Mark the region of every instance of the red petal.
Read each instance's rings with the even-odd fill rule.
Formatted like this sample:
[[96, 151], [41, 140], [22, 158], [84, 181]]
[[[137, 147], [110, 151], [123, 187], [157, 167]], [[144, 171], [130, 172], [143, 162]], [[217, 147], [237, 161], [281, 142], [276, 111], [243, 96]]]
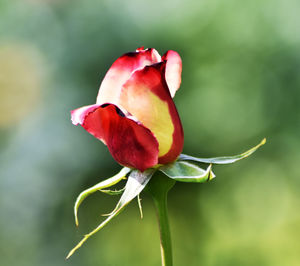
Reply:
[[93, 105], [85, 106], [71, 111], [71, 119], [73, 124], [76, 125], [80, 124], [81, 125], [83, 124], [84, 120], [88, 113], [92, 112], [96, 109], [100, 107], [100, 105], [95, 104]]
[[170, 93], [173, 98], [175, 94], [178, 89], [179, 89], [181, 81], [182, 63], [182, 62], [181, 58], [177, 52], [170, 50], [163, 55], [162, 60], [166, 60], [166, 65], [165, 76], [170, 92]]
[[144, 50], [144, 46], [140, 47], [135, 50], [138, 52], [139, 51], [143, 51]]
[[135, 168], [142, 171], [155, 165], [158, 163], [158, 143], [151, 131], [142, 125], [126, 117], [117, 106], [110, 104], [105, 104], [103, 105], [94, 105], [80, 108], [72, 111], [72, 120], [74, 124], [80, 124], [91, 134], [102, 141], [107, 145], [110, 152], [116, 161], [122, 165]]
[[178, 156], [182, 150], [183, 146], [183, 130], [181, 124], [180, 119], [166, 83], [164, 75], [165, 71], [165, 63], [154, 64], [156, 65], [147, 66], [140, 70], [135, 71], [123, 87], [120, 100], [120, 105], [137, 118], [141, 123], [152, 131], [159, 143], [159, 162], [164, 164], [174, 161]]
[[132, 73], [136, 70], [144, 67], [144, 66], [153, 64], [161, 61], [161, 57], [155, 49], [149, 49], [143, 50], [139, 47], [136, 52], [133, 52], [125, 54], [116, 60], [108, 71], [100, 87], [99, 92], [97, 98], [97, 103], [101, 104], [109, 102], [118, 105], [119, 96], [121, 91], [122, 86], [130, 77]]

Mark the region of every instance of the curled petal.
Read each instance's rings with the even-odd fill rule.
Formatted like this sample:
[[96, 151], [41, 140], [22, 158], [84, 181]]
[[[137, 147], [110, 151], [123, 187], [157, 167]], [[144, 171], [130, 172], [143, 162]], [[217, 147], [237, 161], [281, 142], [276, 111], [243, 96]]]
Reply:
[[112, 104], [96, 105], [98, 104], [90, 106], [84, 107], [72, 111], [72, 120], [74, 124], [79, 124], [91, 134], [105, 143], [115, 160], [122, 165], [135, 168], [142, 171], [155, 165], [158, 163], [158, 143], [151, 131], [140, 123], [126, 117], [118, 107]]
[[116, 60], [108, 71], [101, 84], [97, 98], [97, 103], [102, 104], [108, 102], [118, 104], [118, 101], [120, 94], [122, 86], [130, 77], [135, 70], [140, 69], [144, 67], [161, 61], [161, 58], [157, 51], [154, 48], [143, 50], [143, 46], [134, 52], [127, 53], [122, 56]]
[[171, 96], [174, 97], [177, 90], [179, 89], [181, 81], [182, 63], [181, 57], [180, 57], [178, 53], [172, 50], [169, 50], [163, 55], [162, 60], [166, 60], [165, 78], [169, 88]]
[[137, 52], [145, 50], [144, 47], [144, 46], [137, 48], [136, 51]]
[[85, 106], [71, 111], [71, 120], [74, 125], [78, 125], [78, 124], [82, 125], [87, 114], [94, 111], [96, 109], [100, 107], [100, 105], [98, 105], [94, 104], [94, 105]]
[[135, 71], [130, 78], [124, 85], [122, 91], [120, 101], [120, 105], [139, 120], [143, 125], [151, 130], [155, 136], [159, 144], [159, 163], [163, 164], [174, 161], [178, 156], [182, 150], [183, 146], [183, 131], [179, 117], [174, 103], [172, 99], [164, 77], [165, 69], [165, 61], [154, 65], [148, 66], [140, 70]]

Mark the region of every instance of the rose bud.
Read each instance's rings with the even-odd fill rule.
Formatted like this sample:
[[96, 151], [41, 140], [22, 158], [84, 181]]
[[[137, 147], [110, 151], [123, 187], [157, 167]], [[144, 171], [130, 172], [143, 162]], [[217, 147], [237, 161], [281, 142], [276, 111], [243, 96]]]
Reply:
[[161, 57], [155, 49], [146, 49], [142, 47], [133, 52], [125, 54], [116, 60], [108, 71], [99, 89], [96, 104], [82, 107], [71, 111], [72, 121], [74, 125], [80, 124], [85, 130], [106, 144], [113, 157], [119, 164], [142, 171], [160, 164], [166, 164], [175, 161], [183, 149], [183, 130], [179, 116], [172, 98], [180, 85], [181, 81], [182, 62], [178, 53], [170, 50]]

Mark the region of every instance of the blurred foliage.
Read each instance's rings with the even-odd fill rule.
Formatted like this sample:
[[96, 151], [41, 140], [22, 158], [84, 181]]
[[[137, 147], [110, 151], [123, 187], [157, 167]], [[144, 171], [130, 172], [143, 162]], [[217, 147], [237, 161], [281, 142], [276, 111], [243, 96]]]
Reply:
[[0, 0], [0, 243], [1, 266], [124, 265], [160, 265], [158, 230], [153, 207], [149, 198], [143, 194], [144, 219], [140, 221], [137, 205], [133, 203], [107, 227], [90, 240], [68, 261], [63, 260], [67, 253], [82, 236], [96, 226], [101, 218], [100, 214], [109, 212], [117, 201], [116, 197], [93, 195], [83, 204], [79, 213], [81, 225], [77, 231], [74, 225], [72, 209], [76, 196], [84, 189], [116, 173], [120, 168], [113, 160], [104, 145], [70, 122], [70, 110], [94, 102], [100, 82], [111, 64], [117, 57], [140, 46], [155, 47], [161, 54], [170, 49], [178, 51], [183, 58], [183, 83], [175, 99], [185, 130], [185, 154], [204, 157], [235, 154], [243, 151], [267, 136], [268, 143], [252, 157], [234, 165], [215, 168], [216, 179], [205, 185], [177, 184], [171, 192], [169, 201], [175, 265], [205, 266], [250, 265], [273, 266], [300, 265], [299, 163], [300, 157], [300, 49], [300, 2], [296, 0], [209, 0], [195, 1], [169, 0], [165, 1], [77, 0]]

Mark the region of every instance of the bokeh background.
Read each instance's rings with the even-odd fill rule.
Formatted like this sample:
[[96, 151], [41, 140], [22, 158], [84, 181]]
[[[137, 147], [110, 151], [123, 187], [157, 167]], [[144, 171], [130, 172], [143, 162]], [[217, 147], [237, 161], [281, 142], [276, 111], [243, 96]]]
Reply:
[[159, 237], [154, 209], [150, 198], [143, 193], [144, 219], [140, 219], [136, 201], [132, 202], [123, 213], [89, 241], [68, 261], [64, 259], [69, 250], [102, 220], [100, 214], [110, 212], [119, 198], [98, 193], [88, 198], [79, 211], [80, 227], [76, 230], [73, 218], [73, 205], [77, 195], [83, 190], [116, 173], [121, 168], [111, 157], [105, 146], [79, 127], [72, 126], [69, 110], [94, 102], [100, 82], [113, 61], [124, 53], [141, 46], [154, 47], [162, 54], [169, 49], [177, 50], [183, 58], [183, 83], [175, 98], [185, 131], [184, 153], [204, 157], [237, 154], [255, 145], [265, 136], [268, 140], [267, 144], [248, 159], [232, 165], [215, 167], [216, 179], [206, 184], [177, 184], [168, 197], [174, 250], [174, 265], [207, 266], [300, 266], [300, 183], [299, 179], [300, 143], [300, 2], [296, 0], [207, 0], [193, 1], [169, 0], [165, 1], [115, 0], [0, 0], [0, 262], [1, 266], [96, 266], [145, 266], [160, 265]]

